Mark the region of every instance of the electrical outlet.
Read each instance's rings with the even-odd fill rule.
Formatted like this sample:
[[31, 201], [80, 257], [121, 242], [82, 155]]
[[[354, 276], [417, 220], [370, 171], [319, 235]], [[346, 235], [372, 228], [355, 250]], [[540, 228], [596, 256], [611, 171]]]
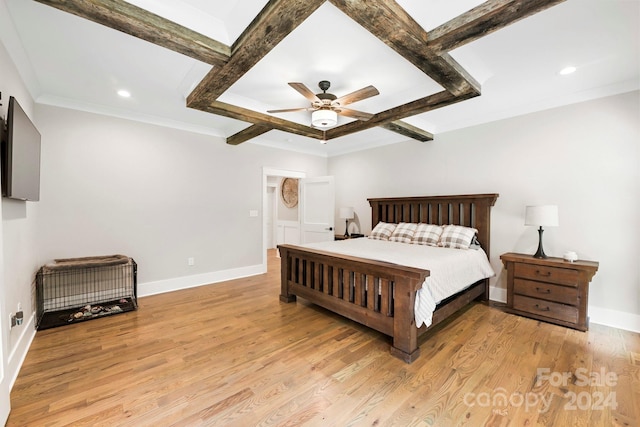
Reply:
[[18, 326], [23, 324], [24, 316], [24, 315], [23, 311], [18, 311], [15, 316], [15, 321]]
[[189, 257], [187, 261], [189, 267], [190, 266], [194, 266], [195, 264], [195, 259], [193, 257]]

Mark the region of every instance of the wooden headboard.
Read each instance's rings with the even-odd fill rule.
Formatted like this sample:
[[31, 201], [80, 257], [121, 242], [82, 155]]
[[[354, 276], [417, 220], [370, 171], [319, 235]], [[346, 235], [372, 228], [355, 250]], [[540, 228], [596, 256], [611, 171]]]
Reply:
[[467, 226], [478, 229], [478, 240], [489, 257], [490, 253], [490, 216], [491, 208], [495, 203], [499, 195], [494, 193], [490, 194], [456, 195], [452, 196], [432, 196], [381, 198], [368, 198], [372, 211], [372, 230], [378, 222], [400, 223], [398, 222], [425, 223], [441, 225], [450, 224]]

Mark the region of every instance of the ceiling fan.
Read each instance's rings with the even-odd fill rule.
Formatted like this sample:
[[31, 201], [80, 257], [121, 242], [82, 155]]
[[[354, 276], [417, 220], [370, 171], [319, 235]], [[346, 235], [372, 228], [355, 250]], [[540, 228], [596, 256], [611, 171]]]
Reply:
[[302, 83], [290, 82], [289, 85], [311, 102], [311, 107], [296, 108], [273, 110], [268, 110], [268, 113], [276, 113], [302, 111], [312, 111], [312, 126], [319, 128], [328, 128], [337, 124], [337, 114], [365, 121], [374, 116], [372, 114], [347, 108], [343, 106], [380, 94], [374, 86], [368, 86], [346, 95], [339, 97], [326, 91], [330, 88], [330, 82], [326, 80], [321, 80], [318, 85], [323, 92], [316, 94]]

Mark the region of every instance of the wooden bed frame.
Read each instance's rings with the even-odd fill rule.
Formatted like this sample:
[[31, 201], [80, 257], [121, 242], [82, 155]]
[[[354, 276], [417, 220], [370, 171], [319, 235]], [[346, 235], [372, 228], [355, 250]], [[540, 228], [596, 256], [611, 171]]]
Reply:
[[[416, 339], [428, 329], [425, 325], [418, 329], [415, 324], [414, 305], [417, 291], [429, 274], [428, 270], [421, 269], [291, 245], [278, 245], [281, 258], [281, 302], [292, 302], [300, 297], [393, 338], [391, 354], [410, 364], [421, 354]], [[372, 228], [380, 221], [393, 223], [404, 222], [464, 225], [478, 229], [478, 240], [489, 257], [490, 249], [490, 212], [499, 194], [477, 194], [471, 195], [368, 199], [372, 209]], [[489, 279], [484, 279], [442, 302], [436, 307], [431, 327], [439, 323], [474, 300], [489, 300]], [[364, 284], [373, 284], [373, 292], [368, 292]]]

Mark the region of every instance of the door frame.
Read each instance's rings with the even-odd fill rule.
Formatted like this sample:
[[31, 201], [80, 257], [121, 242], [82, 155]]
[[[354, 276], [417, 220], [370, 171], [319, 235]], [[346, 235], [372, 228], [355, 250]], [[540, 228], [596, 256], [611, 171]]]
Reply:
[[[267, 198], [266, 210], [264, 211], [267, 240], [266, 248], [271, 249], [277, 245], [277, 220], [276, 222], [277, 214], [277, 185], [272, 181], [267, 184], [265, 197]], [[271, 225], [267, 227], [269, 218], [271, 218]]]
[[[262, 272], [267, 273], [267, 230], [266, 217], [265, 213], [268, 208], [267, 196], [268, 178], [270, 176], [296, 178], [306, 178], [306, 172], [267, 167], [263, 167], [262, 181], [262, 236]], [[276, 197], [278, 196], [276, 191]]]

